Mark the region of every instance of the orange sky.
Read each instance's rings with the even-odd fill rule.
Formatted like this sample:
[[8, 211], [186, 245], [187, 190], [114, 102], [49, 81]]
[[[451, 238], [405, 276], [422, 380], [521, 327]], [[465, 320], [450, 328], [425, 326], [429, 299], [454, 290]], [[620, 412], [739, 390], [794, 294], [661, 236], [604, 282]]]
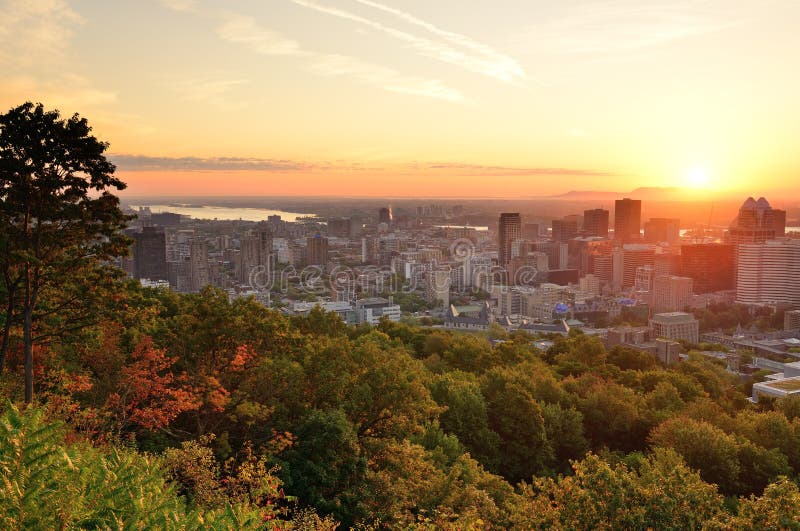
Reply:
[[111, 143], [111, 157], [130, 186], [127, 195], [288, 195], [522, 197], [555, 194], [577, 189], [628, 191], [641, 186], [682, 186], [693, 190], [689, 196], [709, 193], [795, 195], [800, 176], [800, 70], [794, 65], [800, 45], [800, 2], [791, 0], [566, 0], [560, 2], [504, 0], [464, 3], [450, 0], [279, 0], [220, 3], [209, 0], [152, 0], [141, 2], [82, 0], [0, 0], [0, 109], [31, 100], [86, 116], [100, 138]]

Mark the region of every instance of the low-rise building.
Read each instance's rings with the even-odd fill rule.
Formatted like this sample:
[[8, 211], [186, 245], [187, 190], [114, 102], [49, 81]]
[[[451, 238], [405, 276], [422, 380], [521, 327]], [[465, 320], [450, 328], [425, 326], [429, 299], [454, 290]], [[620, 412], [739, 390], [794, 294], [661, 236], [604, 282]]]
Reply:
[[699, 339], [699, 321], [691, 314], [683, 312], [670, 312], [655, 314], [650, 320], [650, 325], [651, 337], [678, 340], [684, 340], [693, 343], [697, 343]]

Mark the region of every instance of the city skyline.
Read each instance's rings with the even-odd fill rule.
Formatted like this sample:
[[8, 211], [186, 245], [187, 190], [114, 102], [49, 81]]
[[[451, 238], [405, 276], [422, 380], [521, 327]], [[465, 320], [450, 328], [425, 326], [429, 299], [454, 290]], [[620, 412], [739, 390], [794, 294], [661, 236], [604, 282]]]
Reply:
[[0, 28], [1, 106], [6, 109], [29, 100], [90, 117], [97, 135], [111, 143], [111, 157], [129, 188], [124, 195], [266, 195], [480, 197], [538, 197], [578, 190], [629, 192], [637, 187], [684, 187], [687, 200], [723, 195], [738, 197], [758, 193], [789, 198], [800, 168], [795, 152], [800, 116], [792, 97], [800, 86], [800, 77], [782, 61], [786, 51], [800, 45], [792, 23], [800, 14], [800, 5], [791, 1], [747, 2], [582, 2], [474, 5], [467, 12], [454, 3], [290, 0], [219, 7], [204, 1], [174, 0], [128, 3], [5, 0]]

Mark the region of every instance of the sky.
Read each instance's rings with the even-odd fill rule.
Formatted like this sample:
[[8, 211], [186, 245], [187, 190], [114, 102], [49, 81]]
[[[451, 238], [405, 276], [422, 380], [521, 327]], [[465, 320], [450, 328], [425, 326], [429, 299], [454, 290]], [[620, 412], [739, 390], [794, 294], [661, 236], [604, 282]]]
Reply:
[[717, 194], [800, 196], [800, 0], [558, 0], [464, 0], [116, 0], [0, 0], [0, 112], [29, 100], [87, 117], [99, 138], [110, 143], [109, 153], [132, 196], [287, 195], [506, 197], [544, 196], [575, 190], [628, 191], [638, 187], [678, 186], [687, 188], [687, 198]]

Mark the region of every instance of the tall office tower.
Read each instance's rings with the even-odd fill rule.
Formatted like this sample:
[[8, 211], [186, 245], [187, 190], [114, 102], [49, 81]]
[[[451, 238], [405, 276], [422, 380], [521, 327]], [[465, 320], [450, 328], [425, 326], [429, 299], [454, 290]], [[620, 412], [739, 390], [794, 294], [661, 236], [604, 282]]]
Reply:
[[650, 243], [656, 243], [665, 242], [671, 244], [676, 244], [680, 242], [680, 220], [673, 218], [652, 218], [644, 224], [644, 241]]
[[735, 246], [730, 244], [715, 244], [694, 244], [681, 246], [680, 275], [692, 278], [694, 282], [694, 292], [700, 294], [735, 289]]
[[328, 239], [317, 234], [313, 237], [307, 237], [306, 242], [306, 265], [315, 265], [325, 267], [328, 261]]
[[613, 252], [613, 284], [616, 289], [626, 289], [635, 286], [637, 268], [644, 266], [653, 266], [655, 259], [655, 251], [653, 246], [638, 244], [628, 244], [621, 247], [615, 248]]
[[515, 240], [521, 239], [521, 217], [519, 213], [501, 213], [499, 220], [498, 232], [499, 260], [499, 265], [506, 268], [512, 257], [512, 245]]
[[532, 241], [538, 241], [540, 238], [540, 223], [524, 223], [522, 231], [522, 237], [527, 240]]
[[548, 268], [551, 270], [559, 270], [568, 268], [569, 246], [567, 243], [555, 242], [531, 242], [528, 246], [528, 251], [540, 252], [546, 254], [548, 258]]
[[781, 237], [785, 236], [786, 232], [786, 216], [787, 214], [785, 210], [773, 209], [775, 234], [775, 237]]
[[584, 211], [583, 232], [586, 236], [591, 236], [607, 238], [609, 229], [609, 211], [601, 208]]
[[653, 284], [653, 294], [652, 298], [653, 308], [655, 312], [663, 312], [684, 311], [691, 303], [693, 293], [692, 288], [693, 284], [691, 278], [669, 275], [664, 275], [655, 277]]
[[622, 241], [624, 243], [641, 241], [641, 200], [634, 200], [626, 198], [624, 199], [615, 201], [614, 239]]
[[329, 218], [327, 223], [328, 233], [329, 236], [343, 238], [349, 238], [351, 235], [351, 218], [342, 218], [338, 217], [336, 218]]
[[189, 243], [190, 254], [189, 261], [189, 290], [193, 292], [197, 292], [210, 283], [210, 277], [208, 259], [208, 250], [206, 242], [202, 239], [194, 238]]
[[391, 226], [393, 219], [392, 209], [390, 205], [389, 207], [384, 207], [379, 209], [379, 213], [378, 220], [379, 223], [385, 223]]
[[743, 304], [785, 304], [793, 306], [800, 306], [800, 240], [770, 240], [763, 243], [744, 243], [738, 246], [737, 255], [737, 302]]
[[554, 219], [552, 222], [552, 239], [556, 242], [566, 242], [569, 240], [578, 236], [578, 220], [574, 218], [568, 218], [564, 218], [559, 220]]
[[[740, 208], [738, 216], [734, 219], [729, 229], [728, 235], [730, 243], [736, 245], [754, 243], [762, 243], [776, 238], [776, 226], [780, 225], [781, 215], [771, 208], [766, 199], [762, 197], [756, 201], [750, 196]], [[785, 231], [785, 212], [781, 211], [783, 215], [783, 226], [781, 230]]]
[[273, 239], [272, 232], [268, 229], [264, 228], [260, 228], [241, 238], [241, 251], [239, 257], [239, 268], [237, 272], [238, 281], [245, 285], [251, 285], [256, 280], [250, 275], [258, 275], [259, 280], [263, 282], [269, 278], [263, 275], [271, 271], [273, 248]]
[[133, 250], [134, 260], [134, 278], [139, 279], [162, 280], [168, 280], [169, 276], [166, 258], [166, 240], [165, 233], [156, 229], [155, 227], [143, 227], [142, 232], [133, 234], [134, 240]]

